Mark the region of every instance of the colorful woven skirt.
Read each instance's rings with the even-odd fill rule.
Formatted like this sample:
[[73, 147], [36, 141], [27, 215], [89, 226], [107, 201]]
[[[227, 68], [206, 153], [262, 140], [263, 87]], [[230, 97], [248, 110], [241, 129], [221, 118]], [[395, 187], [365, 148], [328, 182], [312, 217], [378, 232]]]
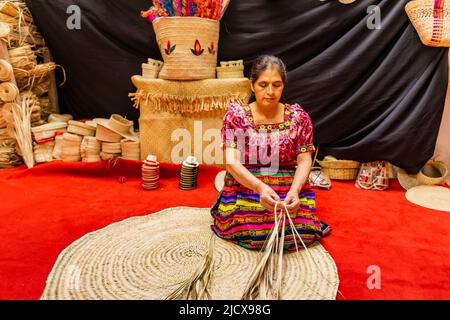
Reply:
[[[266, 210], [260, 203], [259, 194], [243, 186], [233, 178], [231, 174], [227, 172], [224, 187], [210, 211], [215, 221], [211, 228], [217, 236], [250, 249], [260, 250], [268, 237], [272, 232], [274, 225], [274, 212]], [[315, 194], [309, 185], [305, 185], [299, 195], [301, 205], [298, 211], [289, 213], [297, 231], [306, 245], [310, 244], [332, 232], [329, 226], [319, 220], [316, 213], [315, 200]], [[273, 169], [265, 167], [250, 166], [246, 168], [255, 176], [270, 187], [284, 200], [292, 184], [295, 173], [295, 167]], [[288, 221], [286, 221], [285, 243], [284, 250], [295, 250], [295, 242]], [[301, 244], [297, 238], [297, 243], [301, 249]]]

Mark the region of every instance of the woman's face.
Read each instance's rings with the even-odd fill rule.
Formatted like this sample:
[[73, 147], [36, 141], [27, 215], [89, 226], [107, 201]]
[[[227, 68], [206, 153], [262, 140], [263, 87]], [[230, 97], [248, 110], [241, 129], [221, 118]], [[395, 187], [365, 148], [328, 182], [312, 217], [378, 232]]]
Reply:
[[263, 71], [255, 82], [251, 86], [253, 91], [255, 95], [258, 106], [265, 107], [274, 107], [278, 106], [284, 88], [284, 84], [281, 76], [277, 69], [268, 67], [269, 68]]

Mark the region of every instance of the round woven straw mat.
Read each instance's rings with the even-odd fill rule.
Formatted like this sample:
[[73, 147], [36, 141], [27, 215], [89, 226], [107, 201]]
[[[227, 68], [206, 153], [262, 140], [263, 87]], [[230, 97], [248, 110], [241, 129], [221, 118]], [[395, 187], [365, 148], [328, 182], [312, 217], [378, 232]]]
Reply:
[[[213, 221], [208, 208], [175, 207], [145, 216], [130, 218], [88, 234], [73, 243], [61, 253], [47, 280], [46, 287], [41, 299], [119, 299], [124, 300], [145, 299], [162, 300], [179, 286], [181, 282], [190, 276], [199, 265], [207, 250], [211, 234], [210, 225]], [[318, 243], [308, 248], [321, 271], [323, 276], [304, 250], [297, 252], [286, 252], [284, 256], [284, 270], [282, 299], [335, 299], [339, 282], [336, 265], [326, 250]], [[248, 281], [250, 272], [255, 268], [260, 256], [259, 252], [249, 250], [216, 237], [214, 249], [214, 270], [210, 285], [211, 299], [239, 300]]]
[[432, 186], [422, 185], [411, 188], [407, 191], [405, 195], [407, 200], [413, 203], [426, 208], [444, 211], [450, 212], [450, 189], [444, 187], [438, 186]]

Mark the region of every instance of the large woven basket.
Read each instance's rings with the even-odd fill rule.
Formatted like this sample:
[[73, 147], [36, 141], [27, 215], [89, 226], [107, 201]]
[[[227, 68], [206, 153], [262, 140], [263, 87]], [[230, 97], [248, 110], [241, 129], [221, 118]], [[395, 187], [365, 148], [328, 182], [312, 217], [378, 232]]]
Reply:
[[317, 160], [321, 167], [323, 172], [328, 175], [329, 179], [342, 180], [356, 180], [360, 166], [360, 162], [355, 161], [351, 160], [330, 160], [326, 158], [321, 161]]
[[405, 10], [412, 24], [418, 33], [421, 40], [424, 45], [436, 47], [450, 47], [450, 0], [415, 0], [407, 3], [405, 7]]
[[218, 20], [195, 17], [162, 17], [157, 19], [153, 22], [153, 26], [158, 44], [164, 61], [164, 64], [159, 74], [159, 78], [170, 80], [197, 80], [215, 78], [216, 74], [217, 57], [220, 23]]

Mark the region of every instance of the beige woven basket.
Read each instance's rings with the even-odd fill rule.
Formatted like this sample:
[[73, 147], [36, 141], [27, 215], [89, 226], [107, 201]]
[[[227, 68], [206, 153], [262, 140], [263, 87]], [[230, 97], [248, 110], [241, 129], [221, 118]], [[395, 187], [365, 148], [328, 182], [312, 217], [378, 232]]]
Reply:
[[328, 175], [329, 179], [342, 180], [355, 180], [357, 177], [360, 165], [360, 162], [355, 161], [351, 160], [329, 160], [325, 158], [325, 159], [321, 161], [317, 160], [321, 167], [323, 172]]
[[444, 162], [431, 160], [426, 163], [426, 165], [418, 172], [417, 178], [420, 184], [427, 185], [438, 185], [444, 183], [445, 180], [448, 174], [448, 170]]
[[153, 21], [153, 26], [158, 44], [163, 58], [164, 64], [159, 74], [159, 78], [169, 80], [198, 80], [212, 78], [216, 78], [217, 53], [219, 36], [220, 22], [216, 20], [194, 17], [161, 17]]
[[416, 30], [423, 44], [428, 46], [439, 47], [450, 47], [450, 2], [443, 0], [415, 0], [407, 3], [405, 7], [405, 10], [412, 24]]

